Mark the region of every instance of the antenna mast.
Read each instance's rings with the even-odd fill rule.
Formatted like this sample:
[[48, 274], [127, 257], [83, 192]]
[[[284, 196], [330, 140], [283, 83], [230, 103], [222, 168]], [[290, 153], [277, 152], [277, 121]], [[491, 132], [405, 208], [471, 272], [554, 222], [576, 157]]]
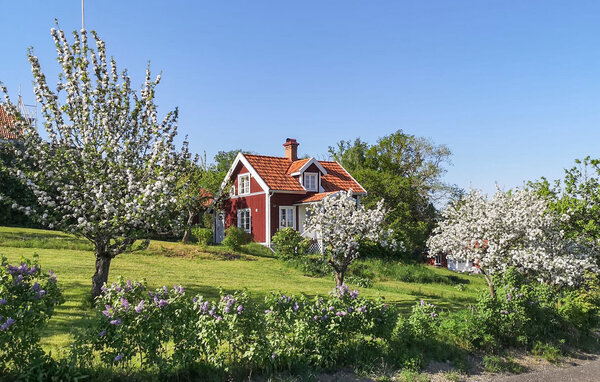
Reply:
[[81, 17], [82, 29], [85, 29], [84, 24], [84, 0], [81, 0]]

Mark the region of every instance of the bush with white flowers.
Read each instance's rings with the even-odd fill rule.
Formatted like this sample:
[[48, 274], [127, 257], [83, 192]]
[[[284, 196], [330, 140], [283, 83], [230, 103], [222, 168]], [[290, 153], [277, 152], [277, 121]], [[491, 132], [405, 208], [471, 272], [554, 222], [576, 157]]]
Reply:
[[383, 206], [383, 199], [378, 203], [375, 209], [369, 210], [358, 204], [350, 192], [341, 191], [320, 201], [311, 206], [308, 217], [305, 222], [305, 231], [315, 233], [322, 240], [324, 248], [323, 254], [334, 270], [337, 287], [344, 283], [344, 275], [348, 267], [360, 254], [359, 249], [360, 243], [365, 240], [370, 240], [374, 242], [381, 242], [387, 245], [396, 246], [395, 240], [391, 239], [391, 234], [383, 229], [383, 222], [387, 211]]
[[[85, 237], [95, 245], [96, 271], [92, 279], [92, 296], [98, 296], [102, 285], [106, 282], [112, 258], [130, 248], [137, 239], [146, 239], [154, 232], [174, 231], [181, 223], [176, 201], [176, 182], [189, 158], [186, 141], [180, 150], [173, 143], [177, 132], [177, 108], [159, 121], [154, 99], [160, 75], [153, 79], [148, 68], [140, 94], [133, 90], [127, 70], [118, 73], [116, 62], [108, 58], [104, 42], [92, 31], [96, 47], [88, 43], [88, 31], [73, 32], [74, 42], [69, 42], [64, 32], [53, 28], [51, 32], [62, 71], [54, 92], [43, 73], [38, 59], [30, 49], [28, 56], [33, 74], [36, 99], [42, 105], [41, 112], [48, 139], [43, 139], [36, 129], [23, 120], [17, 118], [14, 129], [21, 137], [12, 147], [17, 162], [13, 164], [14, 175], [35, 194], [40, 209], [20, 206], [14, 201], [7, 201], [27, 215], [34, 217], [45, 226]], [[5, 87], [0, 84], [5, 96], [5, 108], [10, 115], [18, 116], [17, 108], [11, 103]]]
[[447, 254], [450, 259], [471, 262], [481, 270], [489, 284], [491, 295], [495, 294], [490, 274], [505, 272], [509, 267], [514, 267], [524, 274], [543, 282], [558, 285], [578, 285], [583, 279], [586, 270], [597, 270], [592, 260], [593, 250], [582, 244], [566, 237], [559, 228], [559, 218], [548, 212], [548, 202], [533, 191], [517, 189], [509, 192], [497, 191], [489, 201], [480, 191], [473, 190], [462, 199], [449, 206], [443, 213], [443, 219], [434, 230], [432, 235], [428, 240], [429, 256], [434, 256], [442, 252]]

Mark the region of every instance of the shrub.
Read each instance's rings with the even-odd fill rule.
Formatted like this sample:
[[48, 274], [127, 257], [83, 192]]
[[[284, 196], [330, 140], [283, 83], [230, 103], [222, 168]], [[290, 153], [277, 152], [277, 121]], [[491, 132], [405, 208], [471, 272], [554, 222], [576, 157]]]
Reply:
[[226, 235], [222, 243], [226, 246], [230, 248], [235, 251], [239, 251], [242, 245], [249, 243], [251, 239], [249, 235], [242, 229], [235, 226], [231, 226], [225, 230]]
[[275, 247], [275, 252], [277, 256], [283, 259], [287, 259], [304, 256], [310, 244], [309, 240], [303, 238], [299, 232], [290, 227], [286, 227], [278, 231], [273, 237], [272, 242]]
[[27, 371], [30, 364], [44, 362], [44, 354], [39, 343], [41, 331], [54, 312], [55, 307], [63, 302], [62, 294], [57, 285], [56, 278], [52, 271], [43, 274], [38, 262], [38, 258], [35, 254], [33, 260], [23, 259], [18, 266], [9, 265], [6, 258], [2, 257], [0, 269], [0, 344], [10, 344], [10, 346], [0, 346], [0, 372], [12, 370], [21, 374]]
[[198, 226], [194, 227], [193, 227], [191, 231], [193, 236], [197, 239], [198, 245], [205, 247], [211, 244], [213, 240], [213, 237], [212, 230], [207, 228], [202, 228]]
[[561, 316], [581, 330], [585, 332], [597, 327], [600, 323], [600, 277], [596, 274], [588, 274], [586, 281], [582, 287], [568, 292], [560, 299], [558, 312]]

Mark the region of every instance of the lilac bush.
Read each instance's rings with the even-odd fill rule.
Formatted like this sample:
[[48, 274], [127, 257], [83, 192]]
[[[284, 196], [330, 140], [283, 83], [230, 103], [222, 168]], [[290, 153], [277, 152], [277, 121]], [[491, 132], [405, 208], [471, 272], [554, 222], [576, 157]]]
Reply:
[[44, 273], [39, 264], [37, 254], [32, 260], [24, 259], [17, 265], [10, 265], [5, 257], [2, 257], [0, 268], [0, 345], [0, 372], [11, 370], [18, 371], [27, 367], [28, 362], [38, 359], [44, 354], [39, 344], [41, 331], [54, 312], [55, 307], [63, 302], [62, 294], [57, 284], [56, 275], [51, 271]]

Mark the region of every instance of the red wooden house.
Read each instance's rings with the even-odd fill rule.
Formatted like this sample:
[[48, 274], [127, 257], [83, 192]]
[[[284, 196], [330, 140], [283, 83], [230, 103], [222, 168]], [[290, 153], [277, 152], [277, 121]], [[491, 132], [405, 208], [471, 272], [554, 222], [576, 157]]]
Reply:
[[215, 211], [215, 242], [220, 243], [224, 237], [224, 229], [234, 224], [252, 235], [254, 241], [270, 246], [272, 237], [280, 228], [291, 227], [303, 234], [304, 230], [303, 224], [306, 218], [307, 206], [340, 191], [352, 191], [357, 200], [367, 192], [338, 162], [320, 161], [314, 158], [298, 159], [297, 154], [298, 142], [294, 139], [288, 138], [284, 144], [285, 157], [276, 157], [239, 153], [223, 181], [222, 188], [230, 184], [229, 198], [221, 211]]

